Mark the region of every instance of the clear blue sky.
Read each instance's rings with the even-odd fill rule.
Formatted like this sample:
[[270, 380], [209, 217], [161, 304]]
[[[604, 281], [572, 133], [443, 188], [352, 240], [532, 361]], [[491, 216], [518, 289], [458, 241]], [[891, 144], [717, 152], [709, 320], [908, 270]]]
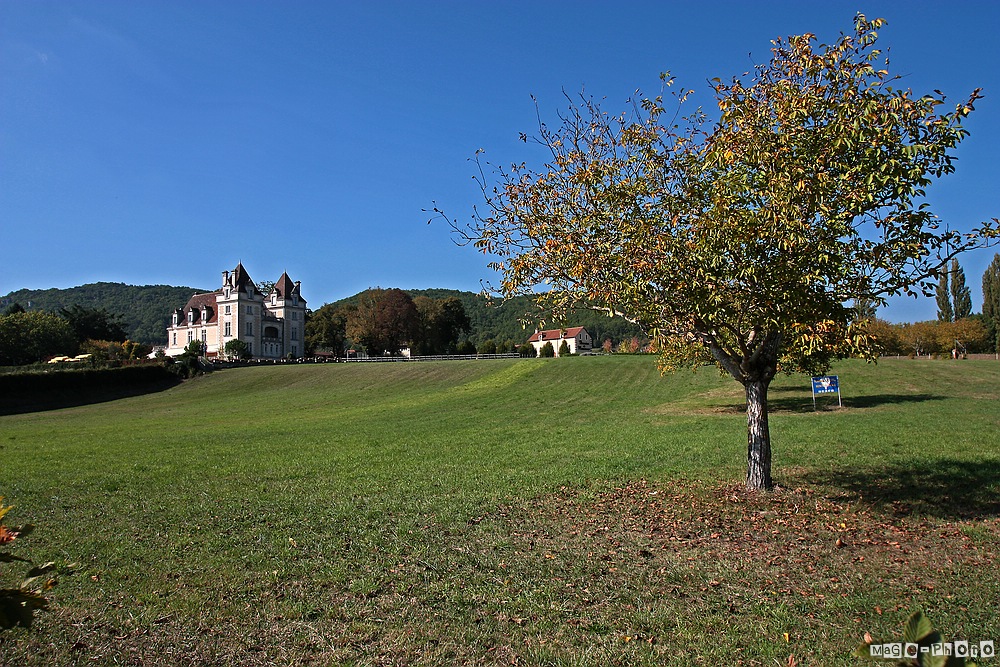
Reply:
[[[275, 280], [284, 270], [303, 283], [303, 293], [313, 308], [372, 286], [479, 290], [488, 259], [453, 243], [444, 223], [426, 224], [432, 200], [463, 220], [479, 200], [469, 159], [481, 147], [494, 162], [509, 163], [531, 157], [517, 135], [536, 128], [531, 93], [538, 97], [542, 116], [551, 120], [562, 105], [561, 90], [605, 96], [608, 110], [620, 110], [636, 87], [655, 92], [660, 71], [670, 70], [683, 86], [696, 89], [695, 104], [713, 105], [706, 79], [731, 77], [768, 58], [770, 38], [811, 31], [826, 41], [851, 28], [855, 11], [888, 19], [880, 44], [891, 47], [893, 67], [918, 94], [939, 88], [956, 102], [978, 86], [986, 91], [967, 127], [973, 132], [959, 150], [958, 172], [932, 187], [928, 197], [936, 214], [961, 230], [1000, 213], [1000, 3], [983, 2], [505, 2], [451, 1], [369, 2], [71, 1], [0, 0], [0, 295], [19, 288], [69, 287], [97, 281], [218, 287], [221, 272], [241, 260], [254, 278]], [[935, 318], [933, 299], [896, 301], [880, 314], [898, 322]], [[981, 307], [980, 278], [993, 249], [963, 257], [976, 311]]]

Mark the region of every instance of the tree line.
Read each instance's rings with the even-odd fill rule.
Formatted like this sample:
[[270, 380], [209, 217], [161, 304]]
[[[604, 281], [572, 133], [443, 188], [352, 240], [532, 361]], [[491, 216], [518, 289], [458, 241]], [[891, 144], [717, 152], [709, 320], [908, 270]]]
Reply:
[[152, 351], [151, 346], [129, 340], [121, 318], [101, 308], [89, 308], [78, 305], [60, 309], [57, 313], [25, 310], [20, 304], [14, 303], [0, 313], [0, 366], [15, 366], [36, 363], [57, 355], [72, 356], [89, 353], [93, 358], [114, 362], [142, 359]]
[[400, 288], [371, 288], [357, 295], [351, 301], [325, 305], [308, 316], [305, 327], [307, 353], [322, 350], [341, 355], [349, 348], [361, 348], [370, 356], [399, 355], [405, 347], [414, 355], [425, 355], [458, 353], [462, 338], [472, 329], [462, 301], [453, 296], [437, 299], [426, 296], [412, 297]]

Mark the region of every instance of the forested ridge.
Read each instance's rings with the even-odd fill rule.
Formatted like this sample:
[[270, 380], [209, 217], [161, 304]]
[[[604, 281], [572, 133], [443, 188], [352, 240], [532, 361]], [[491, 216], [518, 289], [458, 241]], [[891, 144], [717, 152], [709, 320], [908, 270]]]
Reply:
[[[472, 327], [468, 339], [478, 345], [489, 339], [499, 342], [512, 341], [516, 344], [524, 343], [534, 331], [534, 325], [523, 326], [520, 320], [528, 316], [539, 316], [541, 312], [533, 308], [528, 297], [517, 297], [504, 302], [496, 299], [490, 300], [479, 293], [457, 290], [433, 289], [403, 290], [412, 297], [424, 296], [434, 299], [456, 297], [461, 301]], [[598, 346], [607, 337], [616, 343], [627, 338], [644, 336], [641, 328], [620, 318], [610, 318], [597, 311], [576, 311], [568, 321], [562, 324], [552, 322], [550, 318], [546, 320], [545, 328], [558, 328], [562, 326], [585, 326]], [[355, 295], [332, 303], [333, 306], [356, 304], [359, 295]]]
[[100, 282], [64, 289], [29, 290], [23, 289], [12, 292], [0, 298], [0, 310], [16, 303], [27, 310], [57, 313], [62, 309], [76, 305], [93, 309], [104, 309], [109, 313], [120, 317], [130, 340], [152, 345], [165, 344], [167, 327], [173, 310], [183, 306], [194, 293], [211, 291], [189, 287], [161, 285], [134, 286], [121, 283]]
[[[173, 309], [183, 306], [192, 294], [211, 291], [191, 287], [158, 285], [137, 286], [120, 283], [101, 282], [65, 289], [28, 290], [21, 289], [0, 297], [0, 310], [16, 303], [28, 310], [58, 313], [62, 309], [77, 305], [88, 308], [101, 309], [120, 317], [131, 340], [153, 345], [163, 345], [166, 341], [166, 331]], [[483, 295], [474, 292], [446, 289], [403, 290], [412, 297], [424, 296], [435, 299], [455, 297], [461, 301], [471, 324], [470, 340], [478, 345], [486, 340], [525, 342], [535, 328], [531, 326], [526, 330], [518, 320], [533, 311], [528, 298], [521, 297], [502, 304], [498, 301], [489, 302]], [[634, 336], [641, 336], [641, 330], [619, 318], [608, 318], [599, 312], [579, 312], [565, 326], [585, 326], [599, 345], [607, 337], [616, 342]], [[333, 305], [356, 303], [358, 295], [337, 301]], [[546, 328], [555, 328], [560, 325], [548, 322]]]

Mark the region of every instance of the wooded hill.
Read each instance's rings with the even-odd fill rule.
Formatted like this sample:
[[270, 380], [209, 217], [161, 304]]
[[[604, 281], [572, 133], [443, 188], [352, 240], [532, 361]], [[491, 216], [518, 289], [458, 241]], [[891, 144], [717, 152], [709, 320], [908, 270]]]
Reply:
[[[166, 331], [173, 309], [183, 306], [194, 293], [211, 291], [194, 288], [161, 285], [141, 286], [101, 282], [65, 289], [19, 290], [0, 297], [0, 310], [17, 302], [26, 309], [58, 313], [60, 309], [76, 305], [88, 308], [103, 309], [112, 314], [120, 316], [131, 340], [153, 345], [163, 345], [166, 341]], [[424, 296], [436, 299], [455, 297], [461, 300], [472, 327], [468, 338], [477, 345], [489, 339], [499, 342], [508, 340], [518, 344], [524, 343], [534, 330], [533, 325], [526, 330], [518, 320], [532, 311], [530, 301], [524, 297], [512, 300], [502, 305], [498, 302], [489, 303], [482, 295], [472, 292], [444, 289], [405, 290], [411, 297]], [[640, 329], [619, 318], [609, 318], [597, 312], [582, 312], [565, 326], [585, 326], [598, 346], [607, 337], [616, 343], [624, 339], [643, 335]], [[358, 294], [333, 303], [337, 305], [356, 303]], [[557, 328], [557, 324], [547, 323], [545, 328]]]
[[[517, 345], [525, 343], [535, 329], [531, 324], [526, 330], [519, 320], [527, 315], [538, 313], [527, 297], [520, 297], [501, 304], [499, 300], [490, 301], [478, 293], [445, 289], [424, 289], [420, 290], [403, 290], [412, 297], [424, 296], [434, 299], [456, 297], [461, 301], [471, 324], [471, 331], [467, 338], [478, 346], [489, 338], [496, 342], [511, 341]], [[643, 337], [642, 329], [620, 318], [610, 318], [600, 313], [591, 311], [580, 311], [569, 321], [565, 322], [563, 326], [585, 326], [598, 347], [608, 337], [615, 343], [634, 336]], [[335, 306], [357, 303], [358, 294], [332, 303]], [[557, 328], [561, 326], [547, 318], [545, 328]]]
[[0, 310], [18, 302], [25, 310], [58, 313], [61, 309], [76, 305], [92, 309], [104, 309], [110, 314], [120, 316], [130, 340], [152, 345], [161, 345], [166, 343], [166, 330], [173, 310], [183, 306], [194, 293], [210, 291], [190, 287], [159, 285], [136, 286], [119, 283], [100, 282], [66, 289], [29, 290], [25, 289], [12, 292], [0, 298]]

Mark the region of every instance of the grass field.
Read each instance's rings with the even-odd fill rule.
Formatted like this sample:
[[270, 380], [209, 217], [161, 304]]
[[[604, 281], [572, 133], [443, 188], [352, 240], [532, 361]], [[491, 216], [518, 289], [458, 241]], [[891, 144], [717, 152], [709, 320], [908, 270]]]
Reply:
[[847, 665], [864, 634], [895, 641], [910, 610], [923, 609], [948, 638], [1000, 641], [1000, 409], [1000, 365], [995, 362], [907, 361], [838, 364], [845, 407], [826, 397], [814, 413], [806, 377], [778, 377], [770, 392], [777, 492], [760, 497], [743, 491], [746, 438], [740, 386], [710, 370], [660, 377], [649, 356], [539, 360], [258, 367], [217, 372], [164, 392], [68, 409], [0, 417], [1, 494], [12, 505], [9, 523], [34, 522], [37, 531], [13, 545], [18, 556], [76, 564], [51, 593], [53, 609], [36, 617], [35, 627], [0, 633], [0, 665], [334, 665], [338, 664], [791, 665]]

